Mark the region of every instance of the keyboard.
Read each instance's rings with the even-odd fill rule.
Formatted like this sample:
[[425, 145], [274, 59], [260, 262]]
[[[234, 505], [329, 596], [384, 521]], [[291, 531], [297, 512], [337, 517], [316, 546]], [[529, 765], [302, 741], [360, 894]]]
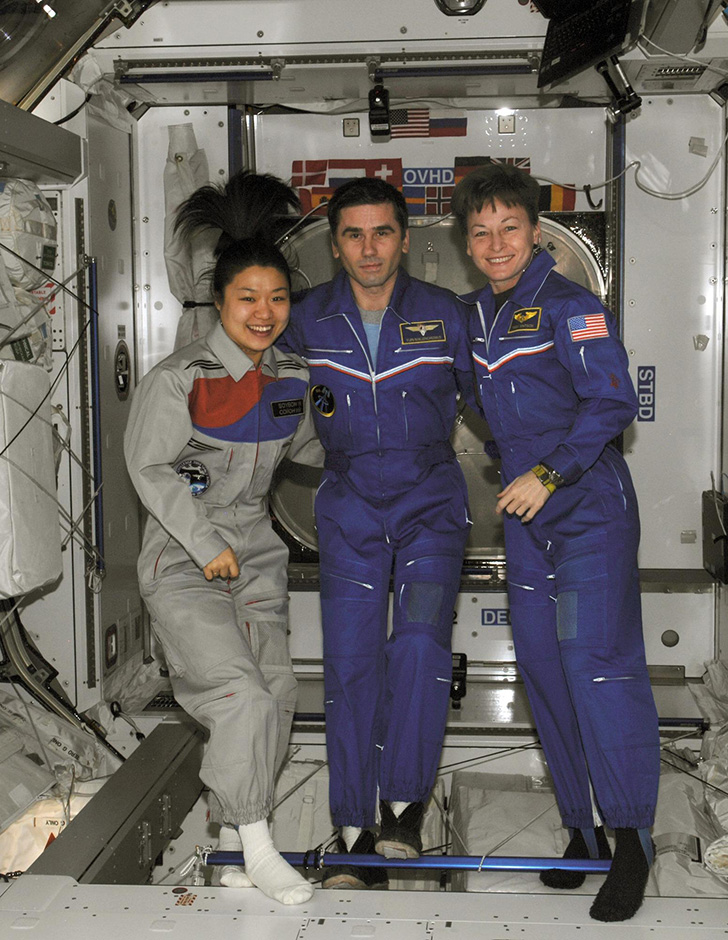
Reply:
[[550, 19], [545, 39], [538, 79], [538, 87], [554, 84], [582, 71], [618, 52], [622, 52], [629, 35], [632, 0], [599, 0], [586, 10], [561, 19]]

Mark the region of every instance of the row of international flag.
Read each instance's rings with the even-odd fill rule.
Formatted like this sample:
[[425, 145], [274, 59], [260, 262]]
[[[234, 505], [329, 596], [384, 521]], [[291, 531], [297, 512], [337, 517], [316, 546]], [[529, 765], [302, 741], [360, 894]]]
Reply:
[[[402, 191], [407, 202], [410, 215], [447, 215], [450, 211], [450, 201], [454, 186], [470, 172], [478, 167], [491, 162], [516, 166], [531, 173], [531, 157], [508, 157], [468, 156], [455, 158], [453, 167], [404, 167], [401, 158], [294, 160], [291, 169], [291, 185], [298, 189], [303, 212], [325, 215], [325, 204], [338, 186], [352, 178], [364, 176], [381, 178]], [[540, 211], [571, 211], [575, 209], [576, 189], [568, 185], [541, 185]]]

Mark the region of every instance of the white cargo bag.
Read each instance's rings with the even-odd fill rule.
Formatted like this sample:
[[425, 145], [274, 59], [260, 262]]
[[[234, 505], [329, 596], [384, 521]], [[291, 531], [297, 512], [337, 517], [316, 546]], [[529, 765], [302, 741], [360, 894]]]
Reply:
[[57, 502], [50, 401], [48, 396], [50, 381], [48, 374], [40, 366], [0, 359], [0, 533], [0, 597], [9, 598], [24, 594], [58, 579], [62, 571], [61, 535]]
[[52, 274], [55, 268], [57, 243], [57, 225], [52, 211], [47, 201], [35, 183], [27, 180], [11, 179], [0, 181], [0, 242], [16, 253], [2, 252], [8, 274], [13, 285], [29, 290], [39, 287], [45, 282], [47, 274]]

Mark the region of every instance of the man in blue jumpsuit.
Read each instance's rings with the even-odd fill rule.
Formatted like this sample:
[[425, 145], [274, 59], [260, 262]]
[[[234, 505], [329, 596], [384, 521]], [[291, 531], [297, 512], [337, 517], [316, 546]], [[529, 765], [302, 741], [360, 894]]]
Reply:
[[[459, 389], [469, 392], [473, 380], [464, 309], [450, 292], [410, 277], [399, 266], [408, 247], [407, 206], [401, 193], [379, 179], [354, 179], [336, 190], [328, 209], [334, 255], [344, 268], [333, 280], [309, 291], [293, 309], [290, 325], [282, 339], [284, 347], [301, 355], [309, 366], [314, 422], [327, 456], [315, 508], [320, 554], [327, 746], [330, 769], [330, 803], [333, 822], [342, 828], [342, 847], [357, 853], [372, 851], [377, 795], [379, 789], [382, 829], [375, 848], [381, 854], [417, 857], [421, 849], [420, 823], [438, 764], [445, 725], [451, 679], [451, 628], [469, 524], [466, 485], [449, 439], [455, 416]], [[342, 867], [324, 880], [325, 887], [366, 887], [385, 884], [386, 872]], [[393, 580], [393, 631], [387, 636], [389, 581]]]
[[[614, 318], [590, 292], [555, 273], [553, 257], [539, 249], [538, 183], [521, 170], [493, 164], [472, 172], [455, 189], [452, 208], [467, 239], [468, 254], [489, 280], [489, 286], [461, 298], [473, 305], [472, 347], [482, 406], [501, 455], [504, 488], [498, 496], [498, 511], [504, 513], [509, 599], [517, 660], [554, 782], [563, 823], [573, 830], [568, 857], [610, 856], [602, 827], [595, 828], [590, 787], [602, 820], [616, 832], [616, 851], [611, 872], [591, 910], [596, 920], [621, 920], [633, 915], [641, 903], [653, 850], [647, 829], [653, 823], [659, 772], [659, 743], [657, 718], [645, 662], [637, 562], [639, 523], [636, 499], [626, 462], [611, 441], [633, 421], [638, 405]], [[553, 887], [575, 887], [584, 879], [577, 872], [543, 872], [541, 880]]]

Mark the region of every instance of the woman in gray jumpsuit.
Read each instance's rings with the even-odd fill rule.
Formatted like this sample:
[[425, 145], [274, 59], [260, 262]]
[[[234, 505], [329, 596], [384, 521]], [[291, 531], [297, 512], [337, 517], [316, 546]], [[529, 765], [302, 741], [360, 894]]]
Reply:
[[[222, 228], [212, 282], [213, 298], [221, 319], [208, 335], [179, 350], [153, 368], [136, 389], [125, 437], [126, 462], [132, 481], [149, 514], [138, 565], [140, 588], [168, 662], [173, 691], [180, 705], [210, 731], [199, 776], [210, 789], [211, 820], [221, 823], [221, 849], [245, 852], [245, 870], [227, 868], [221, 880], [232, 887], [253, 883], [270, 897], [288, 905], [308, 901], [314, 889], [276, 852], [268, 828], [274, 777], [286, 749], [297, 692], [287, 644], [287, 549], [272, 530], [266, 499], [274, 470], [284, 456], [320, 466], [323, 454], [312, 430], [307, 394], [308, 372], [301, 360], [272, 346], [289, 321], [290, 274], [284, 256], [260, 231], [254, 218], [265, 220], [296, 202], [293, 193], [276, 179], [246, 175], [233, 178], [225, 189], [205, 186], [182, 205], [177, 224], [186, 232], [203, 225]], [[242, 197], [247, 212], [238, 212]]]

